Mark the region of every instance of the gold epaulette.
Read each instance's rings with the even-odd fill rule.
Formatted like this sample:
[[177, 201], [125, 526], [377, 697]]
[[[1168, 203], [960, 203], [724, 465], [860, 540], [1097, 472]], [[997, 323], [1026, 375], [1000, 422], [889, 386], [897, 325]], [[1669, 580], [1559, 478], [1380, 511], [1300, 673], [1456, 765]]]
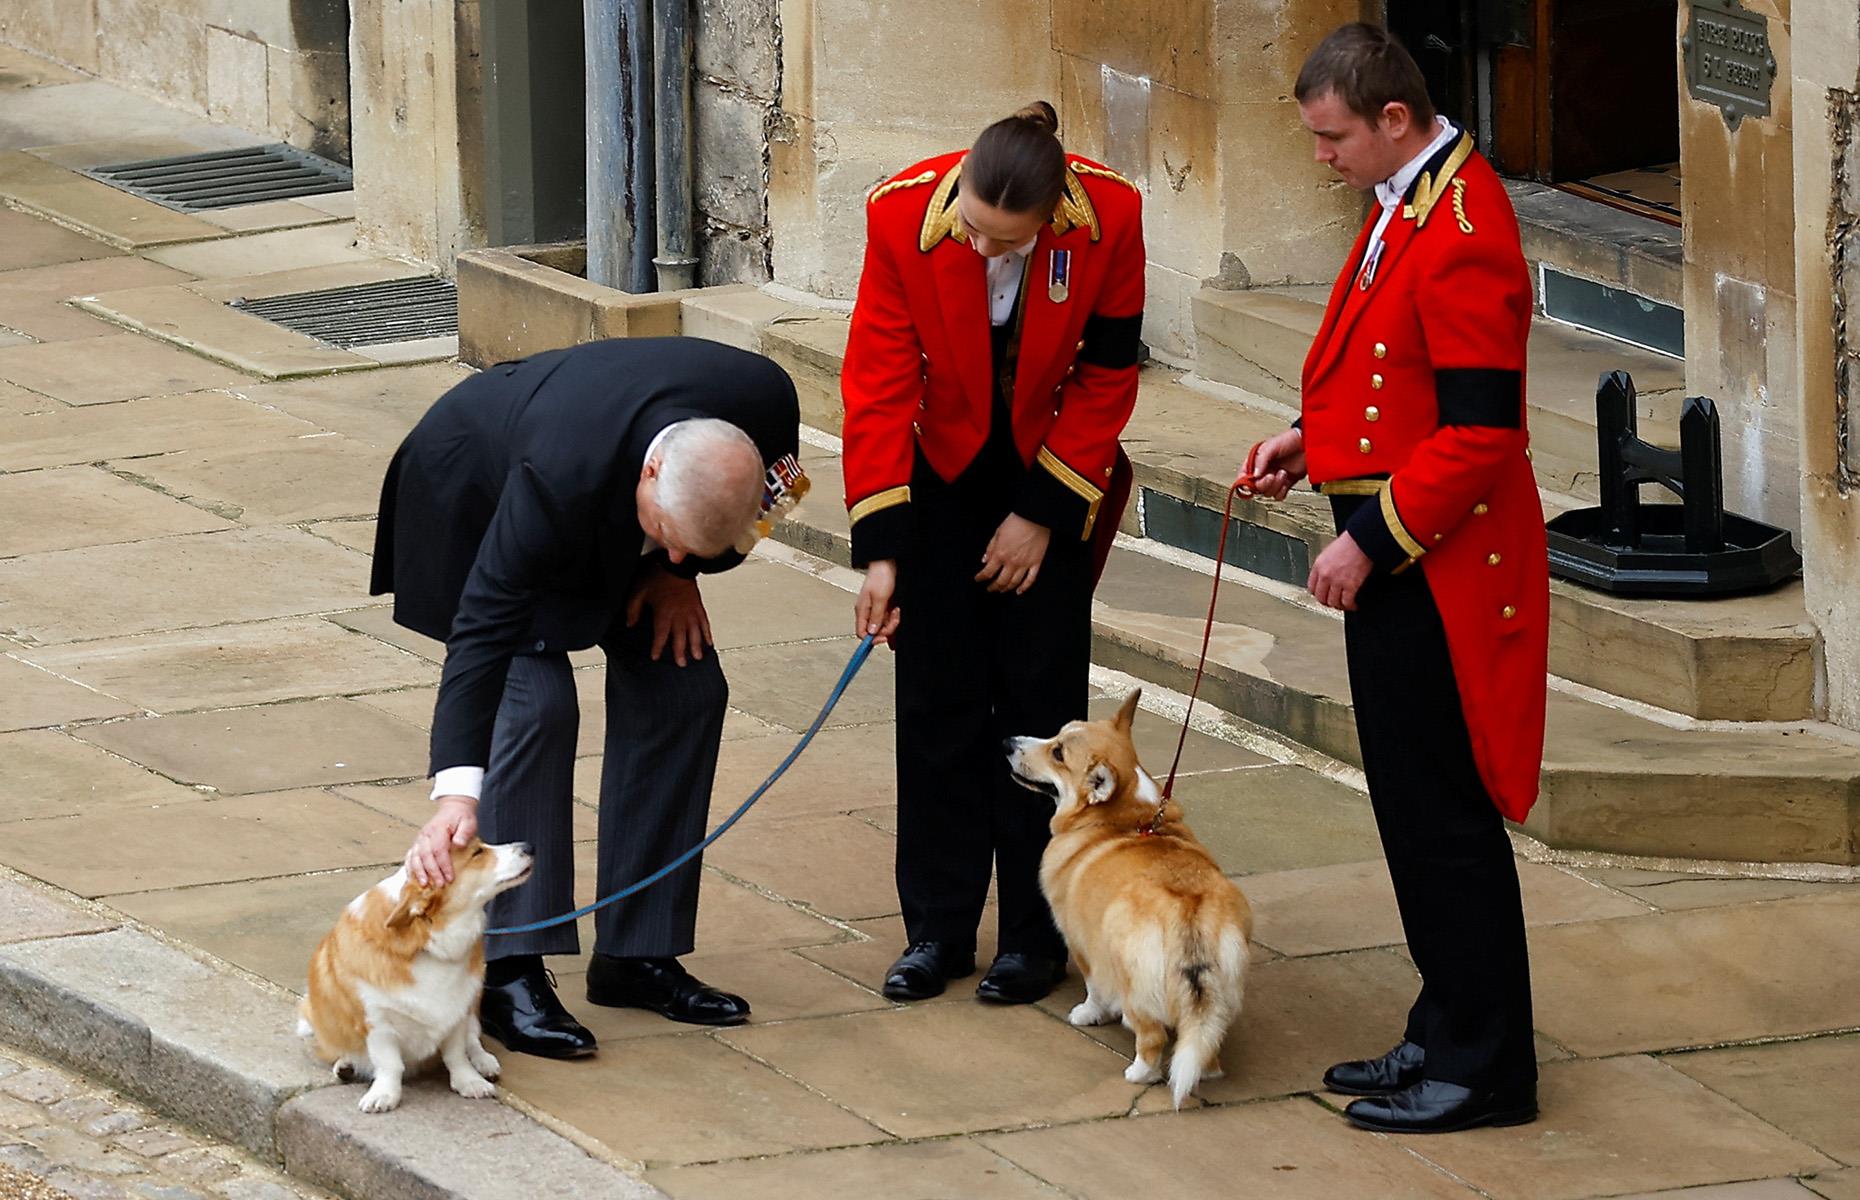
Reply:
[[896, 191], [932, 182], [937, 178], [934, 170], [927, 170], [915, 176], [898, 178], [874, 188], [867, 196], [867, 204], [872, 203]]
[[1139, 190], [1133, 182], [1112, 169], [1074, 160], [1069, 164], [1072, 171], [1078, 174], [1111, 180], [1135, 191]]
[[1474, 145], [1471, 134], [1464, 134], [1442, 166], [1437, 180], [1424, 171], [1416, 182], [1413, 202], [1404, 208], [1402, 216], [1416, 220], [1417, 229], [1424, 227], [1433, 210], [1451, 189], [1454, 193], [1454, 207], [1462, 233], [1473, 233], [1472, 226], [1465, 216], [1461, 196], [1465, 186], [1464, 181], [1456, 179], [1457, 173], [1473, 153]]

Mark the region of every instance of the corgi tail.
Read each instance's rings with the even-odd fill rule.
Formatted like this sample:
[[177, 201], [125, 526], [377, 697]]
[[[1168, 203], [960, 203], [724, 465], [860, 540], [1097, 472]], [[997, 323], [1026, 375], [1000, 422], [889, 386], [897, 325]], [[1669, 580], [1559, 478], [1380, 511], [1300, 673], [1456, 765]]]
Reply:
[[[1230, 1026], [1240, 1012], [1248, 953], [1243, 939], [1231, 930], [1219, 936], [1212, 955], [1185, 955], [1179, 974], [1176, 1041], [1170, 1062], [1169, 1076], [1174, 1107], [1179, 1110], [1211, 1068], [1218, 1068], [1218, 1056]], [[1191, 935], [1191, 943], [1202, 941]]]

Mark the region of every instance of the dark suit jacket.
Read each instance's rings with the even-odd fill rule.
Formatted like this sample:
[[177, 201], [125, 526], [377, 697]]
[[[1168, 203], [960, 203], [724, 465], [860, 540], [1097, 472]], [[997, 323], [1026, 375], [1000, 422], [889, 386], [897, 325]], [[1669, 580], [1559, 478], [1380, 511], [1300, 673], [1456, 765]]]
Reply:
[[[798, 450], [798, 405], [793, 384], [782, 369], [762, 356], [696, 338], [603, 340], [496, 366], [457, 385], [433, 405], [397, 450], [384, 480], [370, 592], [395, 592], [395, 621], [448, 644], [432, 735], [432, 769], [485, 764], [511, 655], [584, 649], [601, 641], [624, 616], [624, 604], [644, 564], [667, 565], [662, 552], [643, 558], [635, 492], [648, 444], [667, 424], [693, 417], [717, 417], [741, 427], [759, 447], [766, 466]], [[686, 575], [727, 569], [743, 559], [731, 554], [673, 568]]]

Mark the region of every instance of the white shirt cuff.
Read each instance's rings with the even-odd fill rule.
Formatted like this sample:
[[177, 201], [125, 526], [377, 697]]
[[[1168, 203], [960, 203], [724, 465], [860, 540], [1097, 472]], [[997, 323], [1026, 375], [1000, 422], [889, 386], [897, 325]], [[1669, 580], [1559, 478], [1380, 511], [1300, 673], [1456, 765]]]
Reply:
[[455, 766], [441, 769], [434, 777], [434, 785], [431, 798], [435, 800], [443, 796], [454, 795], [467, 796], [475, 800], [481, 796], [485, 768], [476, 766]]

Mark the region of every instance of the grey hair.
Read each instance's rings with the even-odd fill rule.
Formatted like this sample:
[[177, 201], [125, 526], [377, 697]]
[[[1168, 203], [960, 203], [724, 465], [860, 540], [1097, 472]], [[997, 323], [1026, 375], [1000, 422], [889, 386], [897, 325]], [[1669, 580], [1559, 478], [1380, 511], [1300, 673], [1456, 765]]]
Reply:
[[743, 539], [760, 515], [765, 483], [761, 453], [741, 428], [717, 418], [695, 418], [677, 422], [666, 428], [657, 451], [659, 467], [656, 497], [659, 506], [695, 555], [710, 557], [729, 549]]

